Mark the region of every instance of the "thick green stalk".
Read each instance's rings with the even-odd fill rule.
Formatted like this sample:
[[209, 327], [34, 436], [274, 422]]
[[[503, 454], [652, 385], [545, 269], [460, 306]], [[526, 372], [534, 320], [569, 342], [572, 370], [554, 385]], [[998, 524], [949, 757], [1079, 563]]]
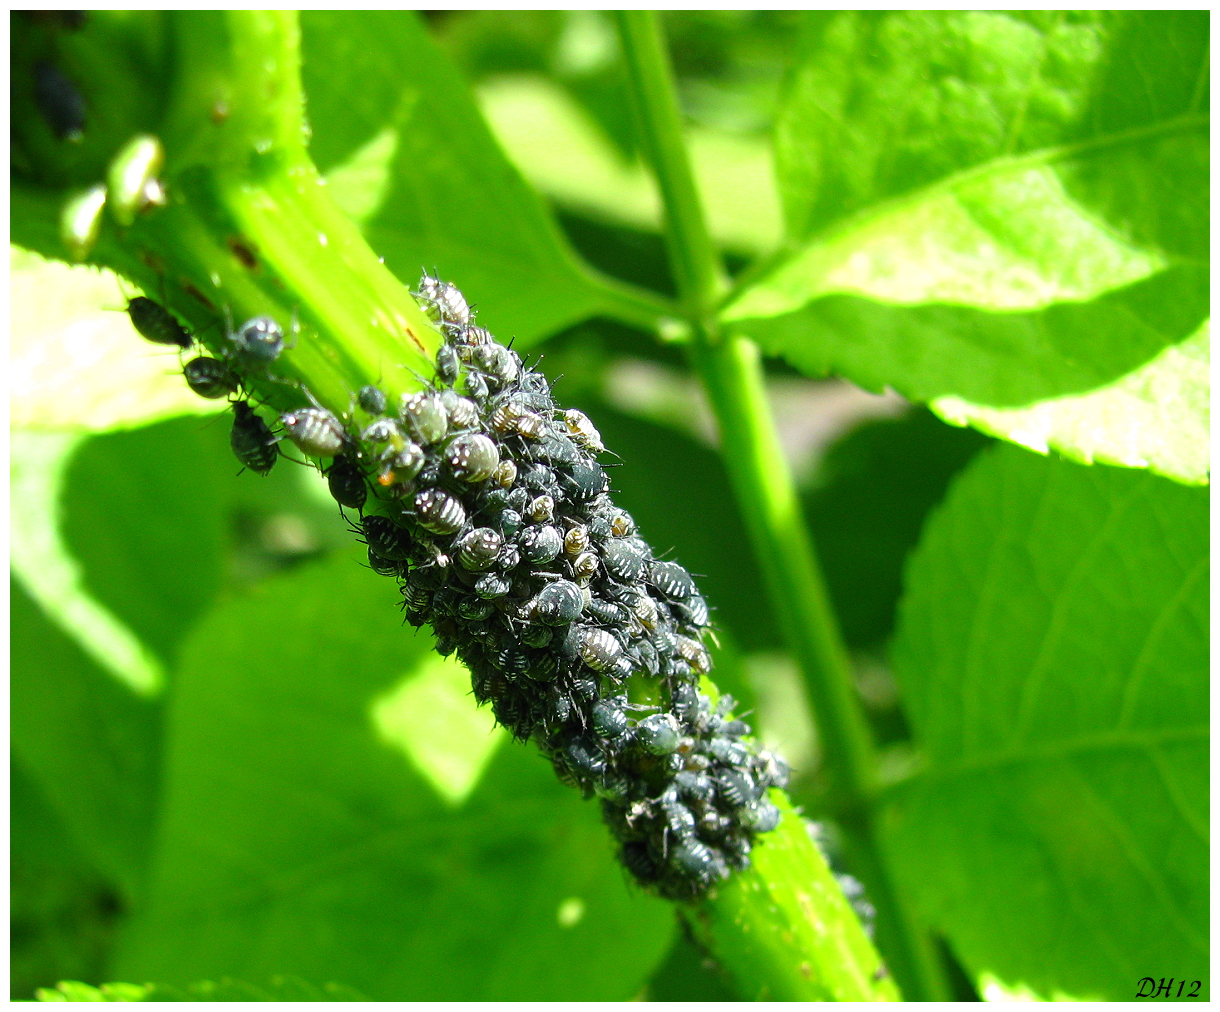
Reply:
[[876, 790], [875, 760], [869, 731], [854, 689], [852, 671], [769, 407], [758, 347], [745, 338], [721, 334], [713, 313], [724, 275], [707, 229], [686, 150], [672, 72], [656, 14], [648, 11], [619, 11], [618, 24], [645, 146], [650, 156], [666, 210], [666, 241], [678, 290], [692, 327], [691, 358], [704, 384], [717, 419], [727, 466], [779, 619], [810, 688], [824, 755], [827, 810], [843, 823], [854, 849], [854, 865], [865, 879], [892, 944], [889, 949], [913, 999], [943, 995], [939, 972], [925, 939], [912, 932], [877, 851], [869, 806]]
[[[441, 338], [406, 288], [380, 262], [350, 220], [334, 205], [307, 152], [300, 84], [298, 27], [295, 12], [230, 11], [169, 14], [168, 37], [178, 71], [171, 84], [161, 136], [168, 157], [164, 173], [169, 205], [142, 216], [127, 230], [105, 224], [92, 260], [122, 272], [167, 301], [192, 324], [202, 342], [218, 353], [226, 350], [225, 326], [259, 314], [272, 315], [287, 329], [294, 320], [299, 328], [273, 371], [276, 377], [303, 380], [320, 403], [341, 414], [350, 410], [353, 393], [364, 383], [380, 383], [392, 395], [420, 388]], [[258, 399], [281, 408], [301, 403], [301, 395], [292, 386], [254, 377], [251, 382]]]

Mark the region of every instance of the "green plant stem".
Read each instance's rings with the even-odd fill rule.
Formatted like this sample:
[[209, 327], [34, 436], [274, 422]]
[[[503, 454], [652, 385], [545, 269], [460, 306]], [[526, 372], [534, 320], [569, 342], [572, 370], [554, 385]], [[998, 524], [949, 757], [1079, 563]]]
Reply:
[[[121, 232], [106, 225], [93, 258], [160, 294], [193, 325], [201, 342], [219, 354], [226, 349], [225, 325], [261, 313], [298, 324], [299, 332], [288, 337], [292, 346], [274, 365], [275, 378], [304, 380], [319, 402], [339, 414], [350, 410], [354, 392], [365, 383], [380, 383], [391, 396], [419, 388], [430, 374], [440, 336], [407, 289], [379, 261], [351, 221], [333, 203], [306, 150], [299, 68], [299, 34], [294, 11], [232, 11], [169, 15], [180, 71], [170, 95], [163, 137], [168, 157], [165, 174], [170, 203]], [[291, 385], [255, 376], [249, 381], [258, 399], [279, 408], [300, 404], [301, 394]]]
[[943, 996], [938, 969], [925, 940], [912, 931], [877, 850], [870, 806], [876, 790], [876, 766], [870, 734], [855, 692], [851, 668], [768, 404], [760, 353], [749, 339], [720, 333], [713, 311], [723, 286], [723, 273], [706, 225], [684, 143], [674, 81], [661, 30], [654, 12], [625, 10], [616, 15], [639, 120], [665, 206], [667, 247], [679, 294], [692, 328], [691, 355], [716, 415], [727, 466], [780, 622], [809, 685], [825, 758], [827, 810], [843, 824], [853, 849], [854, 863], [865, 879], [892, 943], [889, 949], [912, 999]]

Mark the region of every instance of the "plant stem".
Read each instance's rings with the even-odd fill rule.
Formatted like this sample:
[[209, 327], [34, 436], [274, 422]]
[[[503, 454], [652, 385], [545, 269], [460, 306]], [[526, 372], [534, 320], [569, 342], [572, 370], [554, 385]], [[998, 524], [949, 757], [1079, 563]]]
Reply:
[[843, 824], [853, 848], [855, 861], [886, 924], [892, 958], [913, 999], [943, 995], [930, 949], [911, 930], [877, 849], [870, 807], [876, 789], [874, 751], [864, 715], [856, 697], [852, 671], [769, 407], [759, 351], [747, 338], [721, 334], [713, 311], [724, 281], [719, 259], [707, 229], [686, 150], [672, 72], [656, 14], [648, 11], [622, 11], [616, 15], [641, 129], [665, 205], [667, 247], [680, 298], [692, 328], [691, 354], [717, 418], [728, 469], [783, 630], [804, 672], [824, 750], [827, 779], [826, 807]]

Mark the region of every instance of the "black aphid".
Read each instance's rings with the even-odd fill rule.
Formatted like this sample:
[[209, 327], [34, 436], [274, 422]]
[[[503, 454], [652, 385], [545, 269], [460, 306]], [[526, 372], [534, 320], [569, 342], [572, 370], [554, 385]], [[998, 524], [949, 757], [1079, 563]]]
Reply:
[[238, 401], [233, 404], [234, 420], [230, 439], [232, 450], [244, 467], [264, 475], [272, 469], [279, 453], [277, 440], [265, 421], [252, 409], [247, 401]]
[[342, 506], [358, 510], [362, 509], [367, 500], [368, 490], [366, 478], [362, 470], [346, 456], [337, 456], [326, 473], [330, 494]]
[[87, 106], [83, 97], [74, 83], [48, 60], [38, 60], [34, 66], [34, 96], [39, 109], [56, 137], [61, 140], [80, 141], [85, 130]]
[[209, 399], [217, 399], [239, 392], [240, 380], [225, 362], [206, 356], [200, 356], [186, 363], [183, 370], [186, 381], [193, 392], [202, 397]]
[[358, 393], [358, 402], [363, 410], [372, 415], [382, 415], [387, 409], [387, 399], [385, 393], [378, 387], [371, 385], [362, 386]]
[[128, 301], [127, 312], [134, 328], [145, 339], [158, 344], [174, 346], [187, 350], [193, 346], [193, 339], [166, 308], [149, 298], [142, 296], [138, 296]]
[[[360, 423], [339, 418], [317, 405], [283, 416], [288, 436], [313, 455], [338, 454], [327, 474], [334, 496], [345, 506], [378, 502], [360, 521], [372, 569], [398, 579], [406, 622], [433, 627], [441, 654], [455, 653], [470, 671], [473, 693], [517, 739], [537, 740], [562, 780], [601, 800], [604, 819], [620, 844], [622, 861], [644, 886], [666, 897], [692, 900], [748, 861], [753, 838], [774, 828], [780, 815], [766, 792], [787, 782], [788, 768], [773, 754], [756, 749], [729, 696], [714, 704], [698, 687], [713, 663], [704, 642], [709, 610], [689, 573], [677, 563], [657, 560], [629, 515], [615, 506], [596, 455], [605, 449], [600, 435], [583, 412], [556, 407], [546, 380], [474, 323], [472, 310], [456, 287], [426, 276], [419, 285], [424, 308], [445, 333], [434, 388], [407, 395], [394, 405], [374, 386], [359, 390]], [[254, 370], [278, 356], [283, 334], [267, 320], [265, 343], [246, 324], [227, 364]], [[645, 690], [648, 706], [629, 703], [634, 676], [651, 681]]]

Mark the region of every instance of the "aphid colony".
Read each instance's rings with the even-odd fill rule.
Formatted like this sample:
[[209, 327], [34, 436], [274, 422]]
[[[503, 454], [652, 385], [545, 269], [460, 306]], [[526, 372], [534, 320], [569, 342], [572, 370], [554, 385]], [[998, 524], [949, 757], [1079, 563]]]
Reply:
[[[774, 829], [780, 819], [767, 788], [786, 786], [788, 771], [781, 758], [756, 748], [727, 695], [715, 705], [698, 688], [712, 665], [702, 637], [709, 624], [708, 606], [685, 568], [655, 557], [629, 515], [614, 505], [597, 453], [605, 452], [599, 434], [584, 413], [556, 408], [547, 380], [475, 323], [466, 301], [455, 286], [424, 276], [417, 296], [446, 339], [437, 356], [435, 386], [391, 404], [377, 387], [361, 388], [349, 419], [342, 419], [315, 403], [280, 415], [285, 437], [307, 454], [333, 460], [325, 474], [338, 503], [361, 512], [373, 487], [380, 512], [360, 515], [371, 569], [399, 581], [407, 622], [434, 629], [440, 654], [456, 654], [471, 672], [473, 693], [518, 740], [533, 739], [550, 759], [561, 779], [601, 799], [604, 817], [620, 845], [621, 861], [643, 885], [670, 899], [692, 899], [748, 862], [753, 835]], [[283, 348], [283, 332], [273, 320], [258, 317], [230, 334], [227, 362], [202, 356], [185, 366], [189, 384], [203, 396], [221, 397], [240, 389], [237, 374], [267, 367]], [[245, 399], [235, 401], [232, 446], [244, 466], [266, 474], [278, 454], [277, 438]], [[652, 688], [652, 706], [630, 701], [630, 677]], [[164, 344], [172, 331], [163, 325], [151, 329]]]

